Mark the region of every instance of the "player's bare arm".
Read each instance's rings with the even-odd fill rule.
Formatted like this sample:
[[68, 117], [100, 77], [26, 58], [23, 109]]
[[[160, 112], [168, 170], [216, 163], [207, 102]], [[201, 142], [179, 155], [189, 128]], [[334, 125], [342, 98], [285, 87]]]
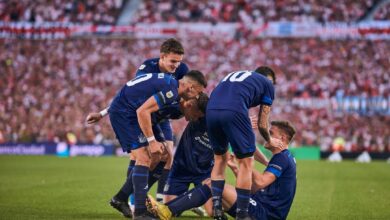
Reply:
[[143, 133], [147, 139], [149, 143], [149, 148], [151, 153], [162, 153], [163, 149], [163, 145], [155, 140], [152, 128], [151, 115], [151, 114], [159, 109], [157, 102], [153, 96], [152, 96], [142, 105], [138, 108], [136, 112], [137, 112], [138, 122]]
[[256, 147], [256, 151], [254, 153], [254, 159], [260, 163], [266, 166], [267, 166], [269, 161], [268, 160], [266, 156], [257, 148]]
[[260, 107], [258, 119], [258, 128], [259, 132], [265, 140], [266, 142], [270, 142], [270, 138], [268, 121], [270, 112], [271, 110], [271, 106], [263, 105], [260, 106]]
[[255, 190], [262, 189], [263, 189], [271, 184], [276, 180], [276, 176], [273, 173], [266, 171], [265, 172], [261, 174], [261, 173], [255, 170], [253, 170], [252, 173], [252, 189], [257, 189]]

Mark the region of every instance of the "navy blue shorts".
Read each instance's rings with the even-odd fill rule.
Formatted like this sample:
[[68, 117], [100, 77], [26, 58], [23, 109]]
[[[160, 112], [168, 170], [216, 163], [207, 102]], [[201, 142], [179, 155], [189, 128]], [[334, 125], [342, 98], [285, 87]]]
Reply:
[[229, 142], [234, 153], [239, 159], [252, 156], [256, 149], [255, 142], [255, 135], [252, 129], [250, 120], [248, 115], [241, 113], [229, 110], [220, 110], [208, 109], [206, 114], [207, 128], [208, 133], [213, 150], [216, 155], [221, 155], [227, 152], [228, 148], [228, 144]]
[[[249, 202], [248, 213], [252, 218], [252, 219], [259, 220], [265, 220], [269, 219], [267, 215], [267, 212], [263, 205], [258, 201], [254, 195], [253, 194]], [[235, 218], [236, 217], [236, 213], [237, 203], [234, 203], [233, 205], [227, 212], [229, 215]]]
[[[127, 113], [123, 112], [109, 112], [110, 122], [116, 136], [122, 148], [123, 152], [132, 152], [130, 151], [149, 145], [139, 126], [137, 117], [131, 116]], [[164, 141], [164, 137], [160, 136], [163, 135], [158, 132], [155, 136], [157, 141]]]
[[210, 177], [210, 175], [206, 175], [189, 177], [179, 177], [177, 176], [173, 177], [170, 175], [165, 186], [164, 190], [164, 194], [169, 195], [176, 195], [178, 196], [183, 194], [188, 191], [189, 188], [191, 183], [196, 187], [202, 184], [202, 182], [206, 179]]

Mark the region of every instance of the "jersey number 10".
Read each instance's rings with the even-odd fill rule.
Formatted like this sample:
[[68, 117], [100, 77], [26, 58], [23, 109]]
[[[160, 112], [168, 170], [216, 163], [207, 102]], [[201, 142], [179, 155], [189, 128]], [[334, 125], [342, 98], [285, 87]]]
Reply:
[[126, 85], [129, 86], [129, 87], [141, 82], [145, 81], [151, 78], [152, 78], [153, 74], [149, 73], [150, 74], [146, 74], [140, 75], [133, 79], [127, 82]]
[[230, 82], [241, 82], [245, 80], [245, 79], [251, 75], [252, 75], [252, 72], [248, 71], [241, 71], [237, 72], [233, 72], [227, 75], [222, 81], [223, 82], [227, 80], [228, 78]]

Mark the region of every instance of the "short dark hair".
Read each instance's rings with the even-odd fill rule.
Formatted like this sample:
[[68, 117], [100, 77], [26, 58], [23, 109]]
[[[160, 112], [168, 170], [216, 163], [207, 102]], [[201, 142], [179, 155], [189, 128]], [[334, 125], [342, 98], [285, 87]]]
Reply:
[[207, 94], [202, 92], [203, 93], [200, 93], [198, 98], [197, 99], [197, 106], [200, 111], [204, 114], [205, 114], [208, 101], [209, 101], [209, 98]]
[[259, 73], [264, 76], [266, 77], [271, 76], [272, 78], [273, 84], [276, 84], [276, 76], [274, 72], [270, 67], [266, 66], [260, 66], [256, 68], [255, 72]]
[[170, 38], [163, 42], [160, 48], [160, 53], [165, 53], [167, 54], [172, 53], [182, 55], [184, 54], [184, 49], [182, 45], [177, 39], [173, 38]]
[[272, 121], [271, 124], [273, 126], [275, 126], [283, 131], [288, 137], [288, 142], [290, 142], [293, 138], [296, 132], [296, 131], [293, 125], [288, 121]]
[[202, 72], [201, 72], [197, 70], [190, 70], [186, 75], [185, 73], [185, 77], [188, 77], [197, 82], [201, 85], [206, 88], [207, 86], [207, 81]]

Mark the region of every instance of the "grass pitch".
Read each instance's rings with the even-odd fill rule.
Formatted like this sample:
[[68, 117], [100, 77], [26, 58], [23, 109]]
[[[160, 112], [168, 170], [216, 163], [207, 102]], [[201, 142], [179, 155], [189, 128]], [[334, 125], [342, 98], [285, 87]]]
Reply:
[[[90, 157], [60, 158], [52, 156], [0, 156], [0, 219], [125, 219], [115, 210], [108, 205], [109, 200], [121, 186], [124, 180], [128, 163], [127, 158], [107, 157], [92, 158]], [[386, 220], [390, 219], [390, 165], [383, 162], [374, 162], [370, 164], [359, 164], [352, 162], [345, 162], [334, 164], [323, 161], [298, 161], [298, 183], [297, 192], [288, 219], [292, 220], [351, 219], [381, 219]], [[201, 219], [190, 212], [185, 212], [180, 219]], [[230, 182], [234, 179], [230, 176]], [[259, 165], [260, 170], [264, 168]]]

